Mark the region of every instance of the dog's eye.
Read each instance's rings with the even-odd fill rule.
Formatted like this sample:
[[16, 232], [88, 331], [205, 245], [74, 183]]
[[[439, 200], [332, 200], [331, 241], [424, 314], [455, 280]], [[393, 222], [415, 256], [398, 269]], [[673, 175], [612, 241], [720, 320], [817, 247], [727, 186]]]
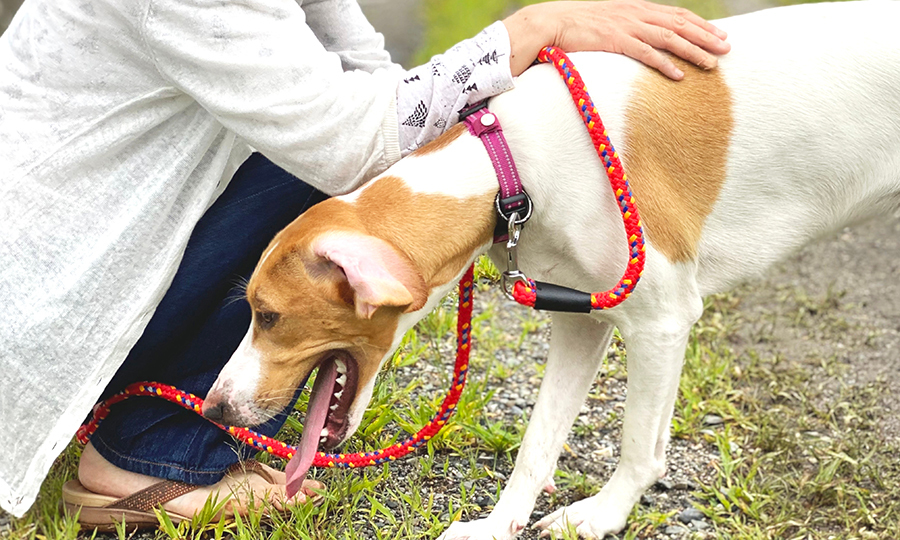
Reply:
[[274, 312], [257, 312], [256, 315], [257, 323], [261, 329], [265, 330], [271, 328], [276, 323], [279, 318], [279, 314]]

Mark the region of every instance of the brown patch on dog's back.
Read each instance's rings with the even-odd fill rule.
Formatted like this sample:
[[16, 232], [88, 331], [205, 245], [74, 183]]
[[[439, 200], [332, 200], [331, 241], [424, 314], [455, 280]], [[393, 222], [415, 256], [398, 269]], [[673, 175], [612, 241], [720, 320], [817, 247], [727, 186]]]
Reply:
[[637, 83], [636, 94], [627, 109], [625, 139], [627, 150], [622, 152], [624, 165], [637, 202], [648, 241], [673, 263], [695, 259], [705, 219], [711, 212], [725, 179], [728, 146], [733, 126], [730, 91], [718, 70], [705, 71], [678, 59], [673, 59], [686, 76], [681, 82], [671, 81], [654, 70], [648, 70]]
[[467, 129], [465, 125], [461, 123], [455, 125], [440, 136], [427, 144], [414, 151], [411, 155], [415, 155], [420, 156], [432, 153], [442, 149], [459, 137]]

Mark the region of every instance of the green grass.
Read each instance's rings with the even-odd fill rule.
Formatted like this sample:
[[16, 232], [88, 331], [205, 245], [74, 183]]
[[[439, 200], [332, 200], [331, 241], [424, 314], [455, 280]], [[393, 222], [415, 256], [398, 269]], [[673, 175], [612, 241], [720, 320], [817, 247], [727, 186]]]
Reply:
[[[827, 359], [814, 366], [800, 359], [763, 358], [751, 353], [738, 360], [726, 360], [729, 347], [721, 341], [731, 334], [725, 330], [709, 356], [721, 376], [706, 395], [728, 396], [726, 402], [705, 400], [709, 410], [730, 419], [725, 430], [705, 436], [720, 451], [715, 482], [702, 486], [702, 495], [708, 504], [705, 510], [726, 538], [900, 539], [900, 461], [900, 447], [884, 440], [878, 429], [884, 413], [878, 406], [879, 397], [887, 391], [883, 382], [859, 386], [848, 383], [846, 367]], [[825, 324], [835, 324], [836, 306], [830, 294], [814, 303]], [[705, 408], [703, 398], [686, 393], [683, 381], [679, 410]], [[725, 296], [714, 299], [712, 315], [730, 318], [728, 305], [734, 297]], [[685, 381], [692, 381], [698, 372], [688, 353]], [[809, 299], [800, 294], [794, 300], [801, 311], [810, 307]], [[811, 375], [815, 370], [827, 377], [828, 384]], [[795, 318], [794, 326], [807, 325], [806, 317]], [[836, 395], [825, 387], [836, 384]]]

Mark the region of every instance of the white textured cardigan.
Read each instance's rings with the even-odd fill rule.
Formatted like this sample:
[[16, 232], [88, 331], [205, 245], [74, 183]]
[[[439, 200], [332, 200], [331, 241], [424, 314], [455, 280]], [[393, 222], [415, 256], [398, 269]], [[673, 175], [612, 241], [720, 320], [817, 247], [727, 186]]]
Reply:
[[501, 22], [408, 73], [391, 62], [381, 39], [352, 0], [219, 0], [27, 0], [0, 41], [0, 420], [0, 506], [19, 516], [33, 503], [43, 478], [143, 330], [172, 279], [194, 225], [228, 183], [238, 166], [256, 149], [293, 174], [329, 194], [346, 193], [447, 128], [465, 104], [511, 88], [508, 36]]

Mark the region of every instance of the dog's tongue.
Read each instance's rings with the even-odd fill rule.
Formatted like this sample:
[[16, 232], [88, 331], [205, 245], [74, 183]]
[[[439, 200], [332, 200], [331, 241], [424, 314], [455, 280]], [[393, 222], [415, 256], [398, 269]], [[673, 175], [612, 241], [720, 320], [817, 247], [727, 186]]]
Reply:
[[294, 496], [300, 489], [313, 462], [325, 423], [332, 394], [333, 394], [337, 373], [335, 360], [326, 360], [319, 368], [315, 383], [312, 391], [307, 410], [302, 437], [296, 453], [285, 468], [286, 477], [286, 493], [289, 498]]

